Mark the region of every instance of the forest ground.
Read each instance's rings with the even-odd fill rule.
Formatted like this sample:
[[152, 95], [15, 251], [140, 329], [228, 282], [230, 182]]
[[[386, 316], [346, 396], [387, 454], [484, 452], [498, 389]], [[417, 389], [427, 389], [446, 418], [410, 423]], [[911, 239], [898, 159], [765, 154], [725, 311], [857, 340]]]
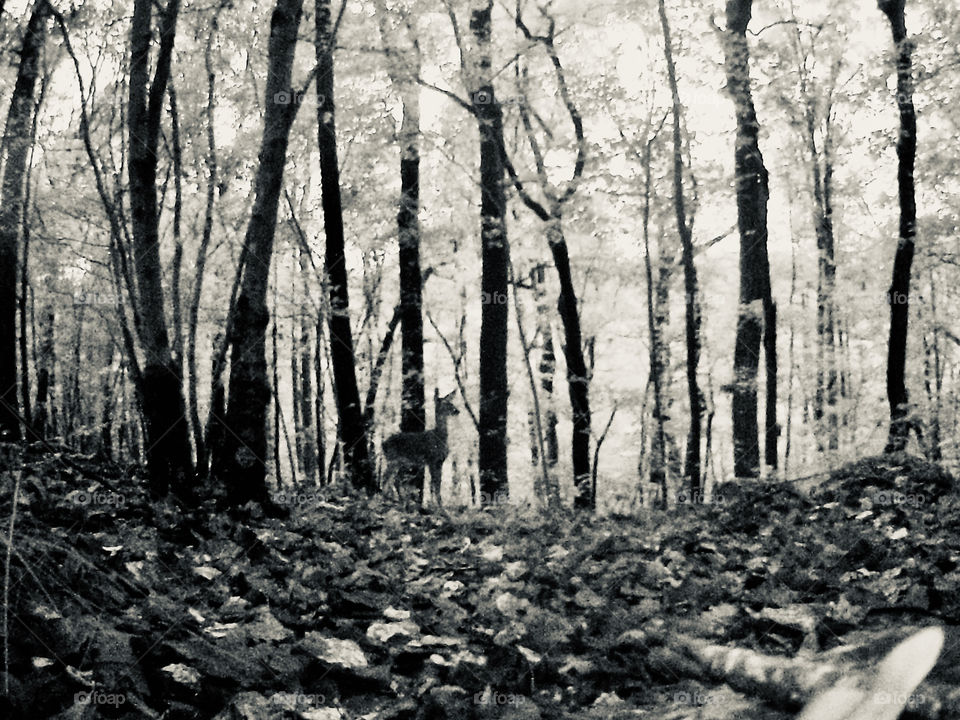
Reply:
[[290, 501], [290, 518], [273, 520], [248, 511], [241, 519], [208, 509], [191, 515], [148, 500], [140, 480], [104, 463], [65, 453], [29, 452], [22, 471], [3, 475], [0, 514], [9, 521], [16, 490], [17, 516], [3, 525], [4, 550], [9, 552], [8, 606], [1, 715], [13, 718], [302, 718], [311, 720], [341, 718], [524, 718], [787, 718], [809, 697], [810, 687], [782, 670], [821, 664], [840, 648], [851, 668], [865, 668], [910, 627], [946, 623], [949, 639], [941, 661], [908, 707], [919, 717], [958, 717], [942, 699], [960, 685], [956, 625], [960, 614], [960, 497], [949, 474], [914, 457], [867, 459], [842, 468], [807, 493], [775, 483], [723, 484], [712, 504], [608, 517], [551, 516], [520, 507], [434, 512], [324, 491], [304, 491]]

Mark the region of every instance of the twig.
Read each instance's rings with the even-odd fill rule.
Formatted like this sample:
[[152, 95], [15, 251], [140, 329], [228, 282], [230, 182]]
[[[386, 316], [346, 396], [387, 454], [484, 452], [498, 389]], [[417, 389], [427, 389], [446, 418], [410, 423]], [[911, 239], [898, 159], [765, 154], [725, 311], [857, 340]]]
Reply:
[[439, 329], [431, 314], [427, 310], [426, 315], [428, 320], [447, 350], [453, 364], [455, 379], [465, 408], [470, 416], [476, 430], [479, 432], [479, 422], [468, 400], [465, 387], [460, 374], [460, 366], [462, 361], [462, 357], [457, 355], [454, 351], [449, 342]]
[[614, 418], [618, 407], [615, 403], [607, 422], [596, 442], [593, 460], [592, 475], [591, 480], [593, 497], [596, 498], [597, 474], [597, 466], [600, 449]]

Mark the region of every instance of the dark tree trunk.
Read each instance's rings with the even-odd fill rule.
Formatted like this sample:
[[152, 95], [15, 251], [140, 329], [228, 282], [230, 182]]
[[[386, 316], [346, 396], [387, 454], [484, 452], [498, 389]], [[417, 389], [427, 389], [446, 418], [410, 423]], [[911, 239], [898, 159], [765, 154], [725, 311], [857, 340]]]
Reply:
[[[298, 393], [300, 404], [299, 412], [302, 434], [300, 442], [302, 455], [302, 479], [307, 486], [314, 486], [316, 482], [316, 437], [314, 419], [313, 375], [312, 368], [313, 345], [311, 335], [312, 318], [304, 302], [299, 311], [300, 328], [299, 349]], [[307, 258], [301, 249], [300, 258], [300, 268], [301, 276], [304, 280], [304, 295], [305, 301], [309, 290], [306, 286]]]
[[209, 469], [209, 449], [207, 445], [205, 428], [201, 423], [199, 410], [198, 389], [199, 381], [197, 372], [196, 343], [199, 320], [199, 311], [208, 250], [212, 234], [215, 191], [217, 180], [217, 159], [214, 126], [215, 76], [211, 54], [211, 46], [218, 29], [216, 13], [212, 20], [211, 32], [205, 45], [204, 57], [207, 80], [207, 101], [205, 109], [206, 131], [208, 149], [206, 161], [208, 169], [204, 221], [200, 243], [197, 253], [193, 288], [188, 313], [187, 348], [188, 392], [189, 408], [194, 440], [197, 471], [200, 480], [205, 482]]
[[[399, 14], [389, 12], [382, 0], [374, 3], [380, 24], [380, 33], [389, 64], [388, 71], [404, 105], [400, 129], [400, 195], [397, 219], [398, 225], [402, 387], [400, 430], [404, 432], [420, 432], [425, 430], [425, 419], [422, 295], [423, 281], [420, 258], [421, 236], [419, 221], [420, 193], [420, 165], [419, 144], [420, 128], [419, 83], [421, 59], [417, 35], [409, 17], [401, 12], [396, 23], [389, 22]], [[407, 486], [424, 487], [424, 468], [405, 467], [400, 469], [400, 482]]]
[[230, 341], [232, 346], [228, 399], [224, 431], [220, 442], [219, 457], [215, 462], [216, 476], [229, 487], [229, 502], [238, 506], [250, 501], [266, 503], [269, 497], [265, 480], [267, 412], [271, 394], [267, 376], [265, 336], [268, 323], [267, 294], [277, 215], [290, 129], [296, 110], [296, 104], [279, 102], [284, 97], [291, 98], [291, 72], [302, 8], [302, 0], [277, 0], [271, 19], [265, 99], [266, 105], [258, 168], [254, 184], [254, 203], [244, 242], [248, 256], [236, 308]]
[[[400, 432], [421, 432], [425, 430], [425, 420], [422, 291], [423, 283], [420, 254], [421, 236], [419, 221], [420, 197], [420, 157], [419, 153], [420, 125], [419, 84], [421, 57], [416, 33], [409, 16], [399, 13], [398, 22], [390, 23], [398, 14], [390, 13], [382, 0], [378, 0], [375, 5], [380, 25], [380, 33], [389, 64], [388, 71], [403, 104], [403, 113], [399, 131], [400, 153], [400, 194], [397, 218], [398, 226], [402, 386]], [[424, 488], [424, 468], [402, 467], [399, 481], [405, 486]]]
[[[403, 97], [404, 106], [401, 130], [401, 157], [400, 168], [401, 192], [398, 215], [401, 327], [402, 389], [400, 431], [405, 432], [417, 432], [425, 430], [425, 409], [421, 263], [420, 259], [419, 192], [420, 180], [418, 87], [404, 88]], [[406, 486], [424, 487], [424, 468], [406, 470], [401, 480]]]
[[319, 100], [317, 114], [323, 211], [326, 239], [325, 268], [328, 282], [331, 311], [329, 322], [331, 355], [344, 459], [355, 487], [372, 495], [377, 489], [370, 460], [367, 436], [356, 376], [354, 346], [350, 324], [348, 282], [345, 257], [345, 245], [335, 127], [333, 45], [330, 0], [317, 0], [315, 5], [316, 28], [317, 91]]
[[763, 303], [764, 319], [763, 345], [764, 349], [766, 389], [765, 400], [765, 463], [774, 470], [778, 467], [778, 441], [780, 430], [777, 418], [777, 400], [778, 374], [777, 351], [777, 309], [772, 297], [769, 280], [769, 264], [764, 273], [766, 281]]
[[573, 195], [581, 178], [585, 160], [585, 143], [582, 119], [568, 87], [563, 66], [554, 46], [556, 22], [547, 12], [548, 26], [546, 35], [533, 36], [518, 12], [514, 22], [528, 41], [542, 44], [553, 66], [558, 92], [570, 119], [577, 145], [577, 152], [571, 179], [558, 191], [549, 181], [527, 107], [523, 103], [518, 107], [532, 152], [537, 159], [537, 176], [549, 210], [530, 196], [504, 153], [506, 168], [522, 200], [547, 226], [547, 237], [560, 283], [559, 311], [564, 329], [565, 343], [563, 347], [567, 368], [567, 381], [573, 419], [572, 451], [575, 491], [574, 506], [579, 509], [593, 509], [595, 505], [595, 475], [590, 474], [590, 459], [591, 419], [589, 401], [590, 374], [585, 359], [578, 304], [571, 272], [568, 248], [563, 229], [563, 208]]
[[46, 23], [50, 13], [50, 6], [46, 0], [37, 0], [31, 12], [20, 51], [17, 77], [7, 117], [3, 139], [6, 153], [0, 198], [0, 440], [17, 441], [21, 436], [20, 403], [18, 399], [16, 314], [17, 310], [17, 278], [19, 234], [23, 210], [27, 164], [33, 140], [34, 91], [39, 70], [39, 57], [45, 40]]
[[139, 297], [140, 339], [144, 355], [142, 374], [142, 402], [146, 433], [146, 453], [152, 493], [161, 495], [171, 490], [183, 499], [188, 499], [194, 492], [192, 462], [181, 377], [171, 351], [166, 321], [159, 246], [159, 214], [157, 204], [157, 151], [163, 100], [169, 76], [179, 4], [178, 0], [170, 0], [160, 19], [160, 43], [152, 83], [149, 78], [150, 50], [153, 39], [151, 0], [135, 0], [131, 30], [130, 78], [128, 121], [130, 206]]
[[572, 413], [573, 432], [572, 443], [572, 461], [576, 491], [575, 507], [592, 509], [596, 506], [590, 479], [590, 459], [591, 415], [589, 401], [589, 375], [584, 357], [581, 324], [567, 246], [560, 217], [561, 208], [557, 206], [554, 210], [554, 220], [548, 224], [547, 238], [560, 283], [558, 309], [564, 329], [563, 351], [567, 370], [567, 380]]
[[481, 233], [482, 264], [481, 276], [481, 316], [479, 378], [480, 388], [478, 469], [480, 477], [481, 502], [486, 505], [506, 496], [509, 491], [507, 469], [507, 440], [508, 380], [507, 369], [508, 309], [507, 301], [509, 253], [505, 223], [506, 203], [503, 185], [504, 165], [500, 142], [502, 134], [502, 112], [494, 93], [491, 56], [491, 16], [494, 2], [487, 0], [472, 11], [470, 25], [477, 44], [477, 84], [471, 99], [480, 134]]
[[673, 128], [673, 167], [674, 201], [678, 232], [681, 239], [685, 294], [685, 337], [687, 354], [686, 373], [690, 417], [684, 473], [687, 478], [691, 500], [698, 501], [702, 498], [701, 465], [700, 446], [701, 442], [702, 400], [697, 377], [700, 351], [700, 318], [699, 289], [694, 254], [692, 231], [692, 220], [688, 223], [684, 193], [681, 124], [681, 106], [671, 44], [670, 30], [664, 0], [660, 0], [659, 9], [665, 44], [665, 56], [672, 98]]
[[50, 389], [53, 383], [55, 360], [54, 329], [55, 316], [52, 307], [48, 306], [43, 313], [43, 321], [39, 351], [36, 367], [37, 373], [37, 390], [35, 408], [35, 414], [31, 420], [31, 425], [38, 439], [45, 440], [48, 435], [49, 423]]
[[915, 249], [916, 211], [914, 172], [917, 142], [916, 133], [916, 116], [913, 101], [912, 53], [914, 44], [907, 36], [904, 13], [905, 0], [879, 0], [878, 7], [888, 17], [897, 51], [897, 97], [900, 125], [897, 147], [898, 163], [898, 186], [900, 210], [899, 235], [889, 295], [891, 314], [887, 367], [887, 394], [890, 410], [890, 426], [886, 452], [902, 451], [906, 445], [910, 424], [908, 397], [905, 382], [905, 369], [908, 328], [911, 267]]
[[[737, 127], [735, 145], [735, 179], [740, 240], [740, 284], [738, 317], [735, 342], [732, 411], [733, 420], [734, 472], [737, 477], [758, 477], [760, 472], [757, 383], [761, 341], [764, 335], [764, 326], [776, 318], [770, 297], [769, 266], [767, 254], [767, 176], [758, 142], [759, 126], [752, 97], [749, 70], [749, 52], [745, 32], [751, 18], [752, 0], [728, 0], [726, 7], [727, 28], [724, 34], [725, 65], [728, 87], [734, 102]], [[774, 371], [768, 382], [767, 440], [775, 454], [776, 426], [770, 422], [771, 415], [775, 420], [775, 397], [771, 397], [770, 389], [775, 387], [775, 357], [767, 359], [767, 372]], [[765, 347], [768, 354], [775, 345], [774, 328], [767, 327]], [[771, 448], [766, 458], [771, 460]]]

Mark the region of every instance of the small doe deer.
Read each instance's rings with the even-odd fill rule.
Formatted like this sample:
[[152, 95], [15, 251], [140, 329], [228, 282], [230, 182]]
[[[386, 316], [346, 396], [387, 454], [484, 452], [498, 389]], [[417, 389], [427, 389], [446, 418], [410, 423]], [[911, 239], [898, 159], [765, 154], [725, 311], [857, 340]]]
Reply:
[[[387, 437], [382, 444], [382, 451], [387, 463], [387, 482], [393, 481], [399, 497], [401, 472], [405, 469], [420, 470], [429, 469], [431, 494], [435, 503], [441, 507], [440, 489], [443, 464], [449, 452], [448, 444], [447, 417], [459, 415], [457, 407], [453, 404], [454, 392], [441, 397], [436, 388], [434, 392], [435, 412], [435, 425], [433, 429], [417, 432], [400, 432]], [[421, 502], [424, 493], [421, 487]]]

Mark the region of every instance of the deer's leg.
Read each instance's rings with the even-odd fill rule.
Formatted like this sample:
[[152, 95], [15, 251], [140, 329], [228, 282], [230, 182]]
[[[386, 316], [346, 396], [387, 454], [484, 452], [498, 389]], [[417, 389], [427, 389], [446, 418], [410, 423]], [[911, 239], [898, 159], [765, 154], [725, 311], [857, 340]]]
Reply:
[[432, 463], [429, 468], [431, 491], [432, 499], [434, 504], [438, 507], [442, 507], [441, 495], [440, 492], [442, 476], [442, 463]]

